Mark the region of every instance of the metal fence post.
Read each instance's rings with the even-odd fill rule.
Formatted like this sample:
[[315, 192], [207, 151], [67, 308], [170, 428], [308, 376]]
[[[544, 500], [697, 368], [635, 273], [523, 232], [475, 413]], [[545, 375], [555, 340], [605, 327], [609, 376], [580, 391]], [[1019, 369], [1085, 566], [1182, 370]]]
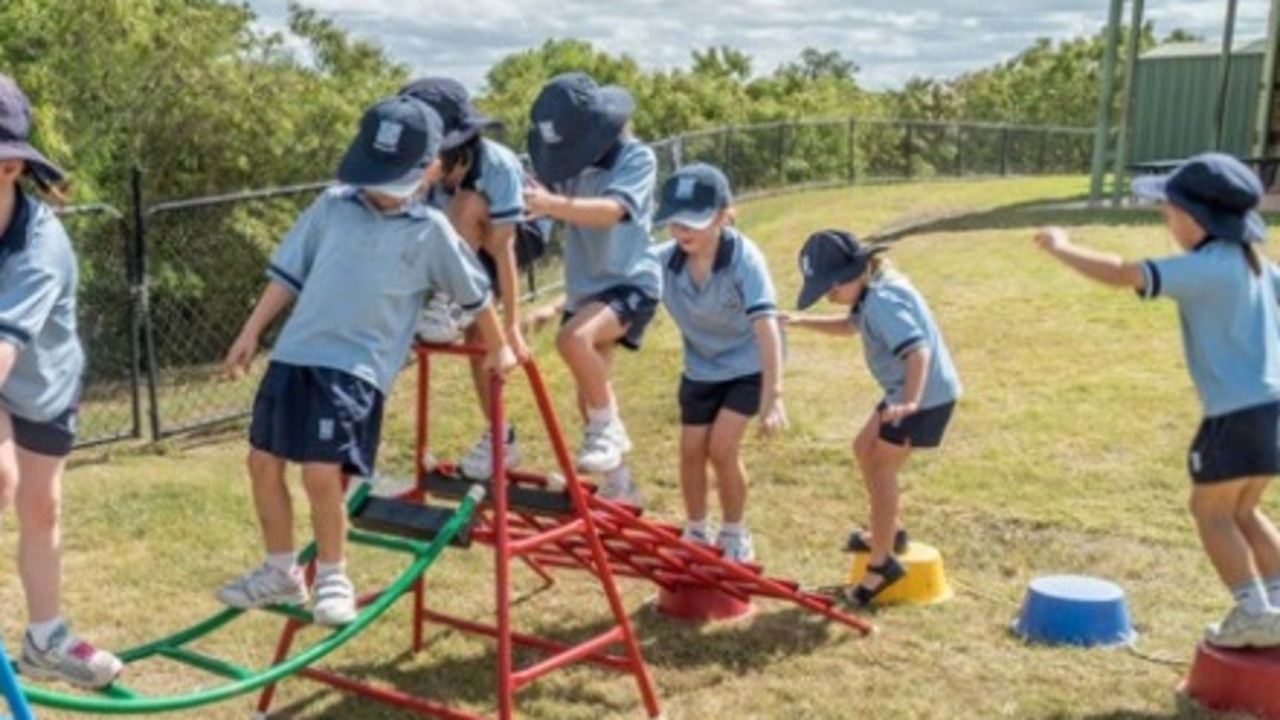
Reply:
[[857, 121], [855, 117], [850, 117], [848, 124], [848, 182], [853, 185], [857, 180], [856, 157]]
[[964, 176], [964, 127], [959, 123], [955, 123], [953, 126], [955, 137], [955, 162], [954, 173], [957, 178]]
[[1000, 173], [1002, 177], [1008, 175], [1009, 169], [1010, 132], [1008, 125], [1002, 125], [1000, 137]]
[[785, 167], [786, 137], [787, 122], [780, 122], [778, 126], [777, 145], [777, 174], [779, 185], [785, 185], [786, 172]]
[[904, 146], [903, 144], [905, 177], [909, 179], [913, 177], [913, 172], [914, 132], [915, 124], [910, 121], [905, 122]]
[[158, 400], [158, 369], [155, 345], [153, 321], [150, 307], [148, 251], [146, 245], [146, 215], [144, 211], [142, 183], [144, 175], [142, 168], [135, 164], [131, 172], [131, 185], [135, 263], [138, 274], [138, 283], [135, 290], [142, 329], [146, 367], [149, 418], [153, 442], [161, 439], [161, 422]]

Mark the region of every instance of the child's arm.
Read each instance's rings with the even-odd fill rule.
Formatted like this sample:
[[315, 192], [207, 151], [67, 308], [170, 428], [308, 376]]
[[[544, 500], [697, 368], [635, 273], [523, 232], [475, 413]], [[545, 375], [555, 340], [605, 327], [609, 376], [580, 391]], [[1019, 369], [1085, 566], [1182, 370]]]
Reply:
[[1125, 261], [1118, 256], [1097, 251], [1077, 245], [1071, 242], [1066, 231], [1060, 227], [1044, 227], [1035, 235], [1035, 242], [1044, 250], [1084, 276], [1099, 282], [1118, 287], [1141, 289], [1145, 286], [1145, 279], [1139, 264]]
[[781, 341], [777, 318], [773, 316], [765, 316], [754, 320], [753, 325], [762, 360], [762, 391], [760, 403], [760, 429], [763, 434], [768, 435], [783, 429], [788, 425], [782, 398], [783, 388], [781, 371], [782, 363]]
[[484, 367], [493, 374], [505, 375], [519, 363], [507, 342], [496, 313], [491, 304], [487, 305], [475, 314], [475, 324], [479, 331], [486, 350]]
[[290, 289], [275, 281], [270, 281], [264, 290], [258, 302], [225, 357], [223, 365], [225, 374], [233, 379], [240, 377], [249, 367], [258, 350], [261, 334], [282, 311], [293, 301], [294, 295]]
[[808, 329], [832, 335], [852, 335], [857, 334], [857, 327], [850, 322], [848, 315], [815, 315], [783, 312], [778, 314], [778, 320], [789, 327]]
[[532, 217], [547, 217], [564, 223], [583, 227], [604, 228], [615, 226], [627, 218], [627, 211], [621, 202], [607, 197], [581, 198], [555, 194], [540, 185], [532, 185], [524, 190], [525, 207]]
[[497, 271], [504, 330], [507, 341], [518, 360], [522, 361], [528, 358], [529, 351], [521, 332], [521, 320], [519, 312], [519, 279], [515, 249], [516, 235], [516, 226], [512, 224], [494, 225], [483, 241], [485, 249], [494, 260]]
[[556, 319], [564, 310], [566, 299], [562, 296], [554, 301], [537, 309], [530, 313], [520, 321], [522, 332], [529, 333], [539, 332], [543, 327]]
[[904, 359], [906, 368], [903, 399], [904, 403], [887, 405], [881, 414], [881, 423], [894, 423], [912, 414], [918, 410], [926, 382], [927, 371], [931, 354], [927, 346], [922, 346], [909, 352]]

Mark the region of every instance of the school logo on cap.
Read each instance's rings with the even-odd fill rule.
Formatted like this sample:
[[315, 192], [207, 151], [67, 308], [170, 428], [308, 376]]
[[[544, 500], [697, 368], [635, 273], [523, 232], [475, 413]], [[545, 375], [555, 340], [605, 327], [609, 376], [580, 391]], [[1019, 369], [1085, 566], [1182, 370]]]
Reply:
[[677, 184], [675, 190], [675, 198], [678, 200], [688, 200], [693, 198], [697, 182], [695, 178], [689, 177], [681, 177], [677, 179]]
[[558, 135], [553, 121], [548, 120], [538, 122], [538, 128], [544, 142], [548, 144], [557, 144], [562, 142], [562, 138]]
[[800, 263], [802, 274], [806, 277], [812, 277], [814, 273], [813, 270], [811, 256], [807, 253], [801, 255]]
[[374, 147], [382, 152], [393, 153], [397, 151], [402, 133], [404, 129], [404, 125], [398, 122], [387, 120], [382, 120], [377, 131], [374, 142]]

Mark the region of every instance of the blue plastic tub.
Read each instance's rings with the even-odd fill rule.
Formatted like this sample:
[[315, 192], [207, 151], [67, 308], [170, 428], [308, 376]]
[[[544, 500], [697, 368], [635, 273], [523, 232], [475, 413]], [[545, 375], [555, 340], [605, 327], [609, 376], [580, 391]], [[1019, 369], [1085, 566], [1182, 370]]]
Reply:
[[1030, 583], [1020, 614], [1013, 626], [1014, 632], [1026, 641], [1055, 645], [1072, 645], [1090, 647], [1130, 644], [1136, 637], [1131, 622], [1124, 590], [1114, 583], [1087, 576], [1061, 575], [1037, 578]]

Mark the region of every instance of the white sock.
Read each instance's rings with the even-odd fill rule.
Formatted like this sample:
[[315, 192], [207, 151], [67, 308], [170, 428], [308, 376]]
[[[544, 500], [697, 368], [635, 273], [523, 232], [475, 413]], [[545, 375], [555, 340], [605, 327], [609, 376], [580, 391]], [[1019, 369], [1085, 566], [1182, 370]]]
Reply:
[[338, 563], [317, 563], [317, 577], [324, 577], [334, 575], [345, 575], [346, 562], [340, 562]]
[[740, 522], [734, 523], [726, 523], [721, 524], [720, 531], [721, 534], [733, 536], [740, 536], [744, 534], [745, 530], [744, 524]]
[[600, 408], [594, 408], [588, 407], [586, 411], [588, 422], [593, 425], [605, 425], [613, 421], [616, 416], [616, 411], [611, 405]]
[[697, 520], [689, 519], [686, 523], [686, 528], [691, 532], [705, 535], [707, 531], [707, 522], [705, 518]]
[[27, 632], [30, 637], [32, 642], [38, 650], [45, 651], [49, 650], [53, 634], [63, 625], [63, 621], [60, 617], [49, 621], [31, 623], [28, 625]]
[[627, 486], [631, 486], [631, 477], [628, 466], [625, 463], [615, 468], [604, 473], [604, 477], [609, 483], [616, 484]]
[[1252, 615], [1259, 615], [1270, 611], [1270, 605], [1266, 590], [1261, 580], [1257, 578], [1252, 578], [1233, 587], [1232, 592], [1238, 606], [1242, 607], [1244, 611]]
[[1280, 608], [1280, 575], [1274, 575], [1264, 580], [1270, 605], [1273, 607]]
[[297, 571], [296, 555], [292, 552], [283, 552], [281, 553], [269, 553], [266, 561], [268, 565], [283, 572], [291, 574]]

